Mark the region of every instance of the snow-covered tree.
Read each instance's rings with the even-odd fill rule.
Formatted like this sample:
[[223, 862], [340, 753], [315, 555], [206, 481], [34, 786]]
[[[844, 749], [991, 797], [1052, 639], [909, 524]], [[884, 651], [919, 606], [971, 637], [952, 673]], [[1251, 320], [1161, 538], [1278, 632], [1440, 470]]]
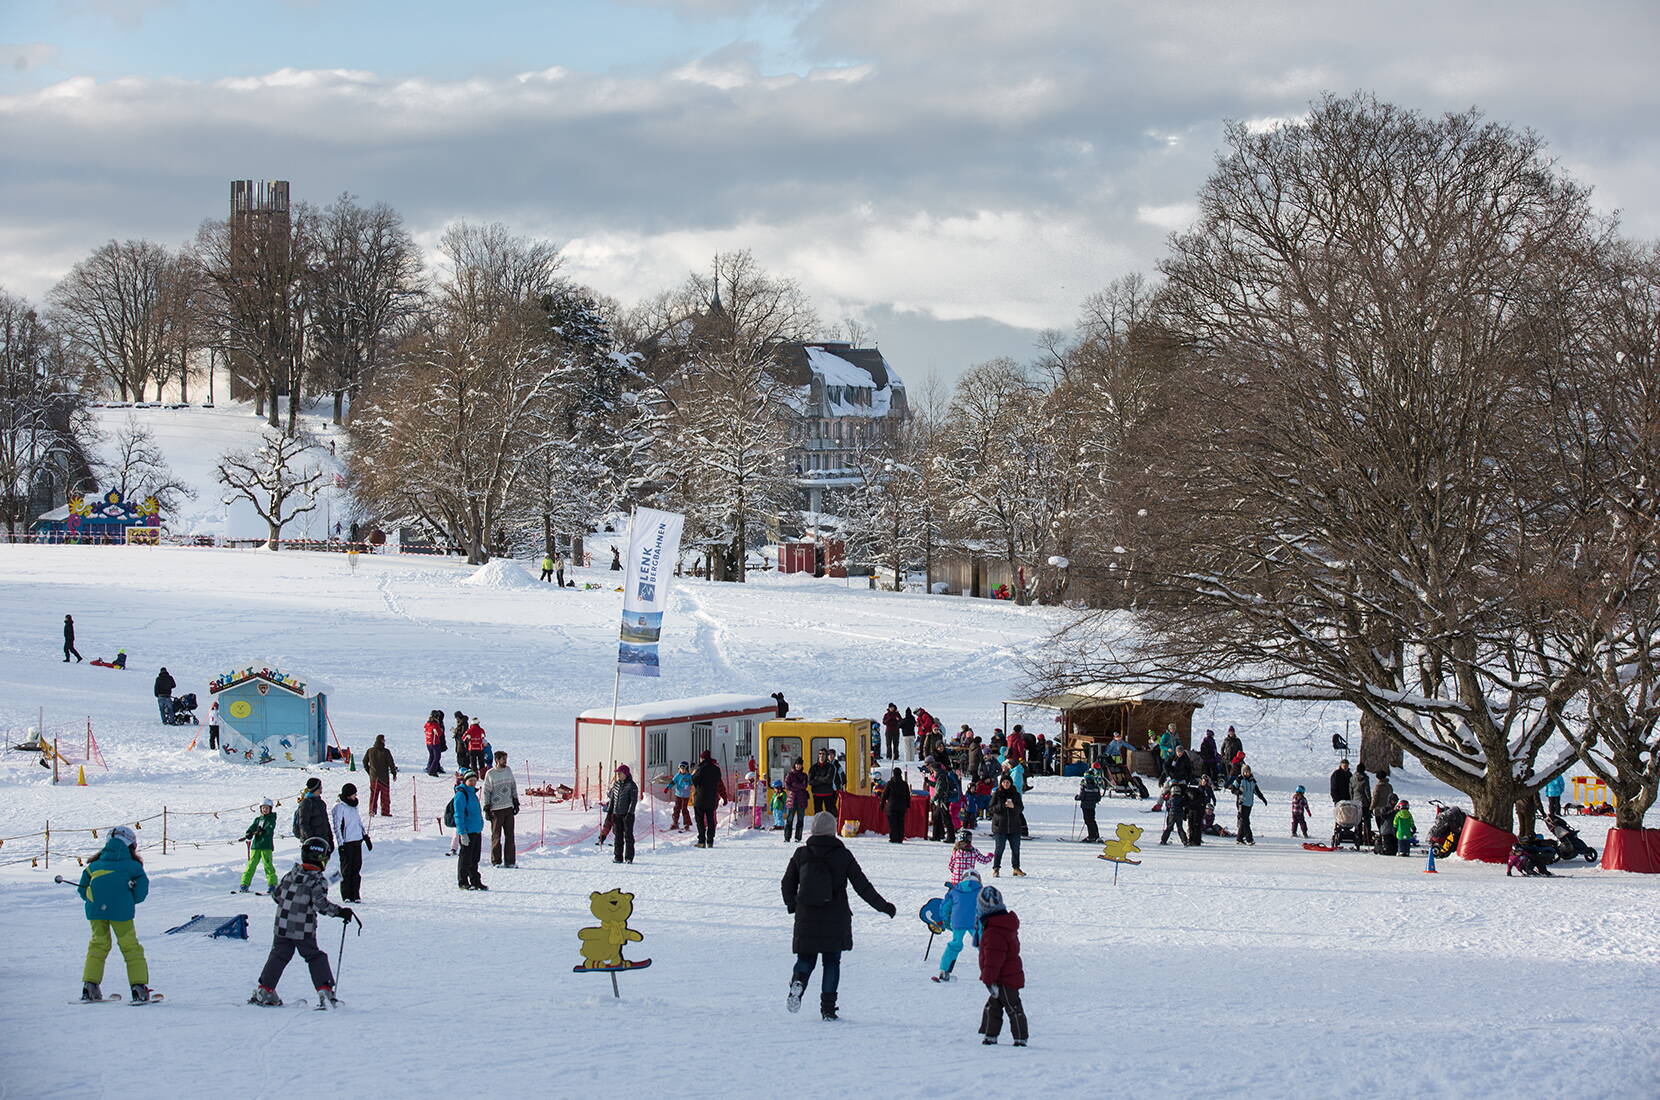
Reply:
[[315, 491], [323, 480], [324, 472], [320, 466], [307, 464], [305, 460], [316, 450], [314, 442], [304, 434], [287, 434], [267, 429], [258, 447], [248, 451], [230, 453], [222, 457], [218, 466], [218, 479], [230, 492], [227, 503], [239, 498], [247, 500], [268, 526], [268, 549], [279, 551], [284, 524], [316, 508]]
[[151, 496], [155, 497], [164, 516], [173, 513], [182, 499], [195, 499], [196, 491], [175, 476], [151, 430], [130, 417], [116, 435], [112, 458], [101, 470], [104, 487], [119, 490], [127, 501], [138, 501]]

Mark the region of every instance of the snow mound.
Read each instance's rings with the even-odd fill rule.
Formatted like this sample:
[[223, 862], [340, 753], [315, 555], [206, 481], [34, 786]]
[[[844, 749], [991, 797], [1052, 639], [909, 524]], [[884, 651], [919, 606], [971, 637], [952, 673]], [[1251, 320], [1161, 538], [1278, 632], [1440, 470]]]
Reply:
[[489, 589], [530, 589], [539, 587], [539, 582], [517, 561], [507, 558], [496, 558], [477, 569], [460, 584]]

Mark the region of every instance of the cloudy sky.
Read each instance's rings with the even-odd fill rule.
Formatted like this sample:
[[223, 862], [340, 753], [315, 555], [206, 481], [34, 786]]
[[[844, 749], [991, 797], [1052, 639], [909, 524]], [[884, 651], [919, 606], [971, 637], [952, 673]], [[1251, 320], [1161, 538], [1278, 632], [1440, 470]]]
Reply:
[[1639, 237], [1660, 237], [1660, 128], [1653, 58], [1660, 53], [1660, 3], [1460, 0], [1369, 2], [1030, 0], [276, 0], [0, 0], [0, 286], [38, 299], [77, 258], [109, 238], [146, 237], [176, 245], [226, 208], [231, 177], [289, 178], [298, 197], [322, 203], [344, 190], [398, 207], [424, 242], [455, 218], [498, 220], [563, 244], [572, 275], [628, 303], [672, 285], [718, 250], [749, 247], [769, 270], [798, 278], [827, 318], [861, 317], [903, 375], [945, 374], [1000, 353], [1028, 358], [1037, 329], [1069, 326], [1084, 296], [1123, 273], [1152, 268], [1166, 233], [1186, 222], [1227, 120], [1293, 118], [1320, 92], [1362, 89], [1431, 112], [1479, 106], [1496, 118], [1538, 130], [1560, 161]]

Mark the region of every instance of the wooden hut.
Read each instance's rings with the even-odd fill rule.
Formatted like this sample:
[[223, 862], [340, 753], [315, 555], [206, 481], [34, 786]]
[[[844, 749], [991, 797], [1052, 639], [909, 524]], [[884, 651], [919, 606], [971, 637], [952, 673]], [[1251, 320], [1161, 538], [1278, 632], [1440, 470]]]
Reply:
[[1004, 729], [1009, 729], [1009, 707], [1021, 707], [1054, 711], [1065, 763], [1070, 764], [1094, 759], [1097, 752], [1119, 735], [1134, 748], [1131, 767], [1140, 774], [1157, 775], [1157, 766], [1150, 746], [1149, 731], [1153, 731], [1153, 740], [1168, 726], [1174, 725], [1179, 742], [1191, 750], [1193, 713], [1203, 705], [1194, 694], [1172, 689], [1156, 689], [1098, 683], [1072, 686], [1053, 694], [1039, 697], [1004, 701]]

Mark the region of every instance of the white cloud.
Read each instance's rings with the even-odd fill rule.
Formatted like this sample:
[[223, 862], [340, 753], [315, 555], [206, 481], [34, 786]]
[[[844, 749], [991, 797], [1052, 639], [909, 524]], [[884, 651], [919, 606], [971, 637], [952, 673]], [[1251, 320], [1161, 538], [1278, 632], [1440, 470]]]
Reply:
[[1160, 205], [1144, 205], [1136, 207], [1136, 220], [1142, 224], [1167, 232], [1175, 231], [1186, 228], [1196, 219], [1198, 212], [1196, 204], [1185, 202]]

